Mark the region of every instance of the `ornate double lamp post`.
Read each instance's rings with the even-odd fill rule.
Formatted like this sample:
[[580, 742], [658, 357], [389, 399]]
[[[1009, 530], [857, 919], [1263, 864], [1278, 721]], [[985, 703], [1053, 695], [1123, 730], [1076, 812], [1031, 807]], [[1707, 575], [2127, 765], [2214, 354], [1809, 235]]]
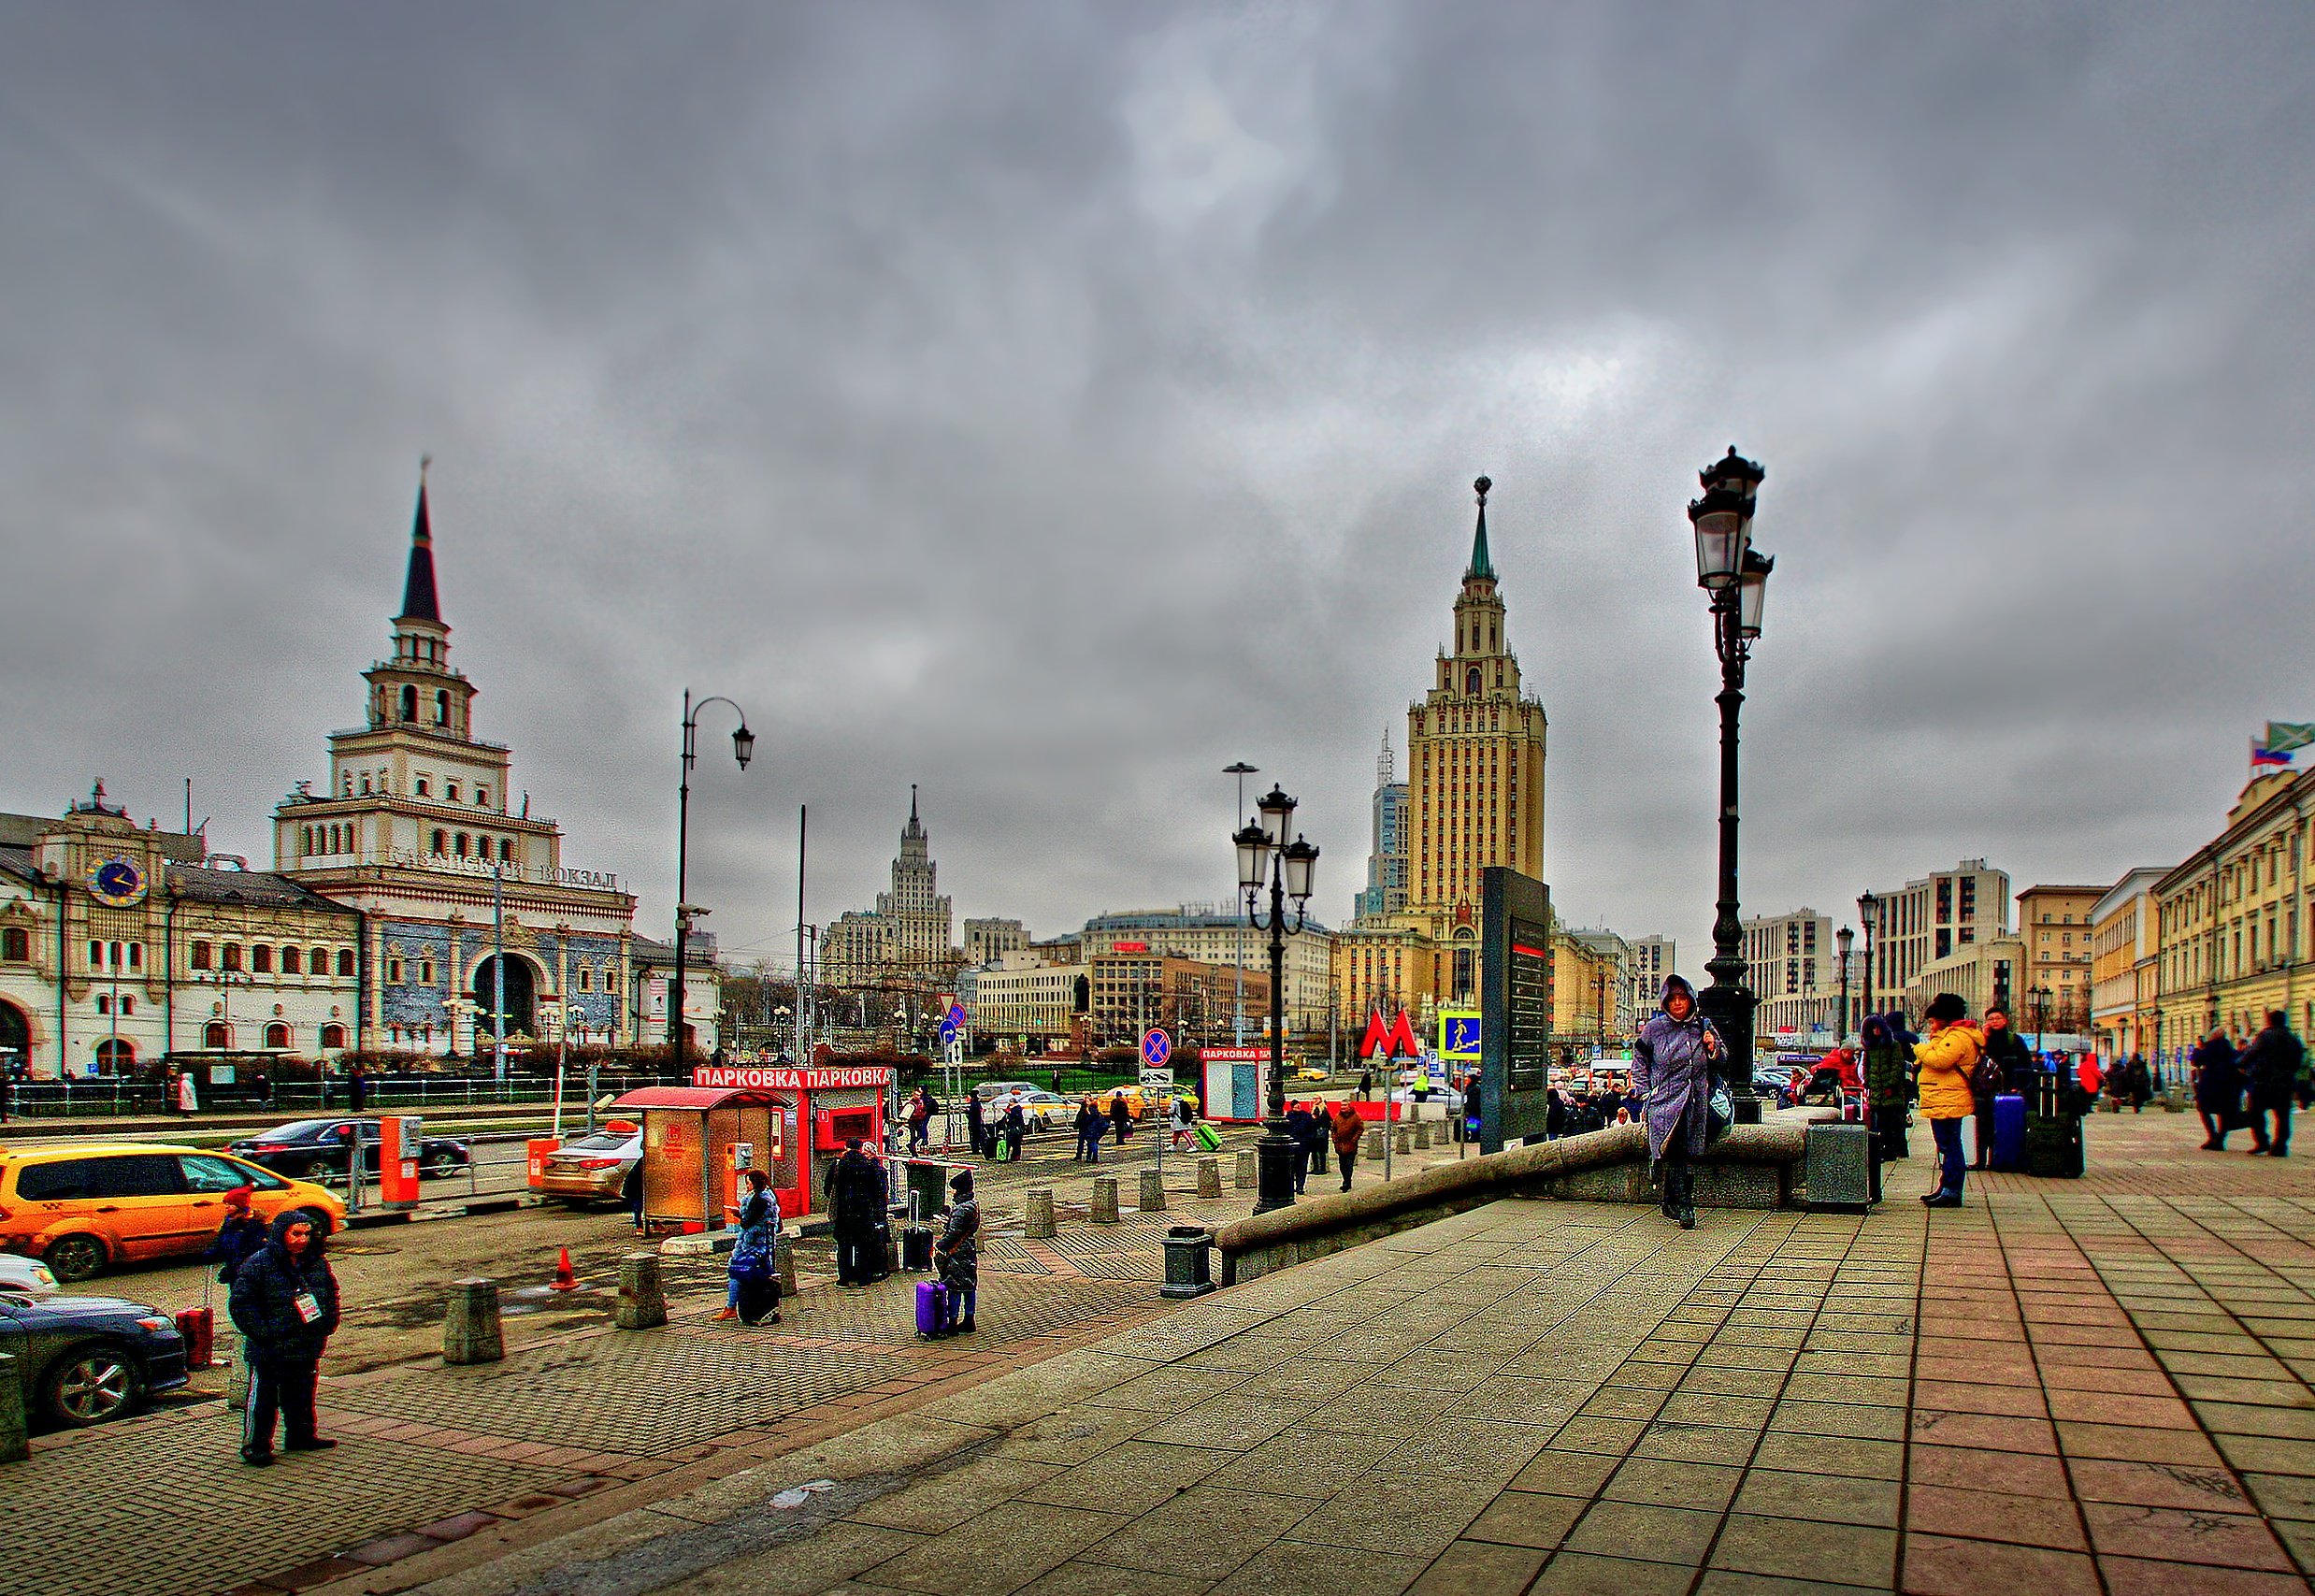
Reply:
[[1732, 445], [1726, 456], [1699, 474], [1704, 493], [1688, 508], [1695, 537], [1699, 585], [1709, 594], [1715, 645], [1721, 668], [1718, 833], [1718, 875], [1713, 957], [1705, 964], [1712, 982], [1699, 998], [1700, 1008], [1714, 1022], [1729, 1050], [1721, 1067], [1728, 1073], [1739, 1120], [1758, 1121], [1760, 1109], [1751, 1088], [1755, 994], [1746, 985], [1738, 895], [1738, 725], [1749, 646], [1761, 636], [1766, 582], [1775, 562], [1751, 548], [1751, 523], [1763, 467], [1738, 455]]
[[[1248, 924], [1268, 934], [1271, 980], [1269, 996], [1270, 1074], [1265, 1135], [1258, 1146], [1258, 1185], [1256, 1215], [1294, 1203], [1292, 1167], [1293, 1143], [1286, 1124], [1284, 971], [1287, 934], [1302, 929], [1320, 850], [1298, 834], [1286, 841], [1297, 801], [1277, 786], [1257, 802], [1260, 818], [1234, 834], [1240, 887], [1245, 898]], [[1266, 882], [1270, 892], [1267, 917], [1259, 912], [1258, 897]], [[1292, 899], [1293, 924], [1287, 925], [1287, 899]]]
[[686, 894], [687, 837], [689, 776], [696, 764], [697, 712], [718, 701], [733, 708], [741, 722], [732, 738], [734, 757], [742, 771], [752, 760], [755, 739], [745, 724], [744, 712], [728, 697], [712, 697], [694, 703], [688, 689], [684, 692], [679, 800], [678, 876], [671, 979], [668, 1020], [673, 1074], [681, 1078], [685, 1072], [684, 977], [686, 946], [691, 920], [703, 913], [689, 903]]

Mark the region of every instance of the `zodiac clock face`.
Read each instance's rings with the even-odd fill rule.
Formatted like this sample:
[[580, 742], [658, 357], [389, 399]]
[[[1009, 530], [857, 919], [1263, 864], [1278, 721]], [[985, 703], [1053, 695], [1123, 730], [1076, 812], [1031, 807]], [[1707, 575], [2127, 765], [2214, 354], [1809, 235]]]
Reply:
[[148, 889], [144, 872], [132, 859], [117, 856], [99, 864], [90, 876], [89, 886], [92, 896], [100, 902], [111, 907], [129, 907], [142, 900]]

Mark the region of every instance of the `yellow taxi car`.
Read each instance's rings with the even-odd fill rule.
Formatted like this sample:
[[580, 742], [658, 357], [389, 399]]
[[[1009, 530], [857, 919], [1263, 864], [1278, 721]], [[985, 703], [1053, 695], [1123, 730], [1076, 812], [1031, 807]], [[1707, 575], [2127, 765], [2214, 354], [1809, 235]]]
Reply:
[[1122, 1091], [1131, 1116], [1137, 1121], [1144, 1120], [1154, 1113], [1172, 1113], [1172, 1102], [1182, 1098], [1197, 1101], [1198, 1092], [1187, 1086], [1178, 1085], [1163, 1094], [1146, 1094], [1138, 1084], [1100, 1091], [1093, 1094], [1098, 1108], [1106, 1115], [1114, 1097]]
[[1294, 1078], [1303, 1082], [1326, 1082], [1331, 1079], [1332, 1071], [1324, 1067], [1306, 1064], [1298, 1068], [1295, 1071]]
[[215, 1237], [225, 1215], [224, 1193], [240, 1186], [252, 1187], [252, 1210], [269, 1220], [290, 1208], [307, 1212], [324, 1235], [343, 1227], [345, 1210], [340, 1200], [321, 1186], [288, 1179], [233, 1155], [150, 1143], [118, 1143], [0, 1146], [0, 1248], [39, 1258], [64, 1282], [85, 1281], [115, 1263], [201, 1253]]

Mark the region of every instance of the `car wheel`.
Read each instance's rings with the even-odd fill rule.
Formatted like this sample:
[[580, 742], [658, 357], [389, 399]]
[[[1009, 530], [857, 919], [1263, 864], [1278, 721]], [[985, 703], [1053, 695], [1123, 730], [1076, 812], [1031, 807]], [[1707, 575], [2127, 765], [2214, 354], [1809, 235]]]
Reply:
[[83, 1233], [77, 1233], [57, 1239], [44, 1252], [43, 1260], [61, 1282], [75, 1283], [93, 1278], [102, 1272], [108, 1260], [107, 1247], [98, 1237]]
[[86, 1428], [119, 1416], [135, 1407], [141, 1393], [142, 1381], [135, 1358], [119, 1345], [100, 1343], [76, 1347], [49, 1366], [42, 1375], [38, 1387], [39, 1404], [57, 1423], [73, 1428]]
[[453, 1175], [461, 1166], [456, 1155], [447, 1150], [438, 1150], [426, 1156], [423, 1165], [423, 1172], [425, 1178], [442, 1179]]
[[296, 1211], [308, 1220], [317, 1237], [325, 1238], [332, 1233], [333, 1227], [331, 1218], [324, 1211], [311, 1207], [303, 1207]]

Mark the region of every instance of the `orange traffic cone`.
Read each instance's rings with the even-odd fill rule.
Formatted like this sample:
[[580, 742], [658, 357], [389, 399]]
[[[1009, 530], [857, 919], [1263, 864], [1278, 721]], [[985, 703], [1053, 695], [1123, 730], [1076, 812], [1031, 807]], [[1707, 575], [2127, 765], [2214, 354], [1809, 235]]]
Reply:
[[556, 1291], [572, 1291], [579, 1287], [567, 1245], [559, 1250], [558, 1260], [551, 1288]]

